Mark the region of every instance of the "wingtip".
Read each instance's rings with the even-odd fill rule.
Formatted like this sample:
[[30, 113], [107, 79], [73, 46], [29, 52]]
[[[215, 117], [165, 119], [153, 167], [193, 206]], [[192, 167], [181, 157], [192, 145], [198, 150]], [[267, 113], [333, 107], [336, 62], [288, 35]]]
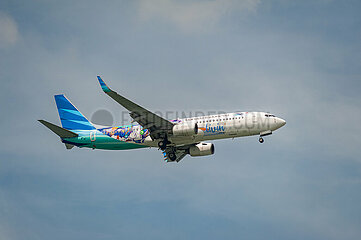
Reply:
[[97, 78], [103, 91], [106, 93], [111, 91], [107, 85], [105, 83], [100, 76], [97, 76]]

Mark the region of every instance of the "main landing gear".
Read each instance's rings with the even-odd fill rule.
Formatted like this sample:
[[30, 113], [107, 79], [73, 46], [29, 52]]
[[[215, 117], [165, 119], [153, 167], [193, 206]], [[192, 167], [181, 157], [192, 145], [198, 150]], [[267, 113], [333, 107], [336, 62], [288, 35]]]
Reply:
[[260, 143], [264, 143], [264, 139], [261, 137], [260, 136], [259, 141]]
[[168, 156], [171, 161], [175, 161], [176, 159], [177, 158], [175, 153], [174, 152], [170, 152], [168, 155]]
[[177, 159], [176, 150], [173, 146], [168, 147], [168, 144], [172, 143], [170, 142], [166, 139], [164, 139], [158, 142], [158, 147], [162, 150], [164, 154], [167, 154], [167, 157], [169, 161], [175, 161]]
[[166, 146], [172, 142], [169, 142], [167, 138], [164, 138], [164, 139], [158, 142], [158, 147], [162, 150], [164, 150], [168, 147]]
[[161, 141], [158, 142], [158, 146], [161, 150], [165, 150], [167, 146], [167, 141], [165, 140]]

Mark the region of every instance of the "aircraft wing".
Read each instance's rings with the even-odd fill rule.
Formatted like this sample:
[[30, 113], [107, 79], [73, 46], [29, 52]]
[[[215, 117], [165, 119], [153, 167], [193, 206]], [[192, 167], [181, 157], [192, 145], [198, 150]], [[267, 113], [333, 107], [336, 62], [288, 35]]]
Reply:
[[115, 92], [108, 87], [101, 78], [100, 76], [97, 76], [98, 80], [103, 91], [109, 96], [129, 111], [130, 111], [130, 116], [144, 128], [149, 129], [152, 139], [161, 137], [165, 133], [171, 131], [174, 125], [173, 123], [153, 113], [133, 102]]

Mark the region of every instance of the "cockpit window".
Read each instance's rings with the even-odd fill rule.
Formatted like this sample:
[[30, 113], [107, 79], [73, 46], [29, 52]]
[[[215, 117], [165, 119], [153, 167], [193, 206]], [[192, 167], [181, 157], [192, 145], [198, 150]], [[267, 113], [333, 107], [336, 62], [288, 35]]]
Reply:
[[275, 117], [275, 115], [271, 114], [265, 114], [266, 117]]

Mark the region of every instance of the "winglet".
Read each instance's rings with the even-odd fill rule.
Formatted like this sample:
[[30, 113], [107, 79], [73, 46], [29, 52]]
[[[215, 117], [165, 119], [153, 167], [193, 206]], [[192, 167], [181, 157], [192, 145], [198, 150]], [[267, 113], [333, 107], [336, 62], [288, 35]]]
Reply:
[[100, 76], [97, 76], [98, 80], [103, 91], [106, 93], [112, 91], [110, 89], [101, 78]]

